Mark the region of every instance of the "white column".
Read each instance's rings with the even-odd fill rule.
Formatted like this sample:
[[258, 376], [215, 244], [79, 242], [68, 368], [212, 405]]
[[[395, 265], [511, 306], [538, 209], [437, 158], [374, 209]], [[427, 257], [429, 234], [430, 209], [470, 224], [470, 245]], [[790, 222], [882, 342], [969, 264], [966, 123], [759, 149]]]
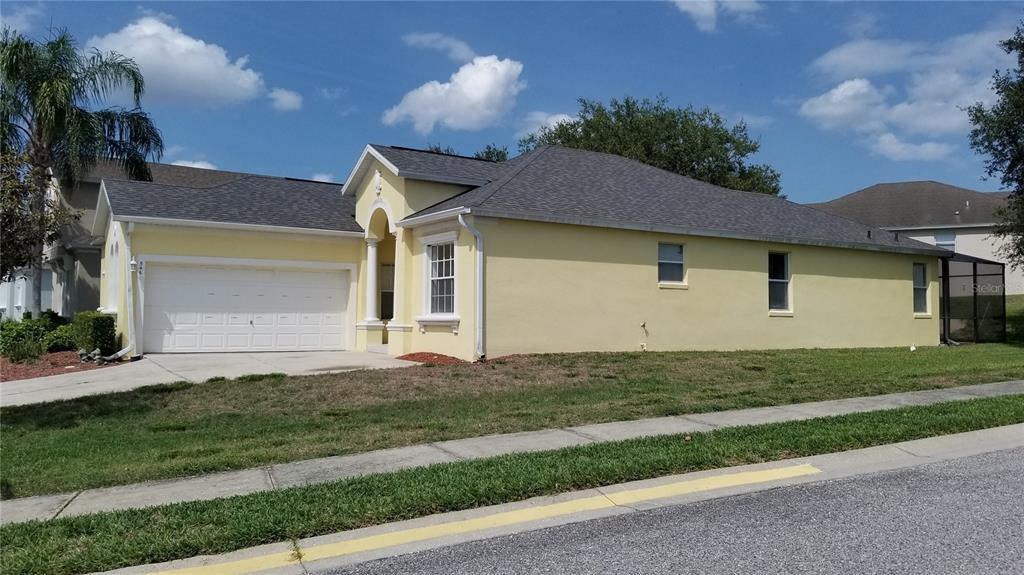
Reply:
[[379, 269], [378, 258], [378, 239], [367, 239], [367, 267], [366, 298], [366, 307], [365, 322], [380, 322], [378, 315], [378, 273]]
[[393, 302], [393, 324], [403, 324], [408, 321], [405, 315], [404, 305], [405, 291], [405, 268], [408, 264], [405, 256], [404, 233], [402, 227], [395, 231], [395, 267]]

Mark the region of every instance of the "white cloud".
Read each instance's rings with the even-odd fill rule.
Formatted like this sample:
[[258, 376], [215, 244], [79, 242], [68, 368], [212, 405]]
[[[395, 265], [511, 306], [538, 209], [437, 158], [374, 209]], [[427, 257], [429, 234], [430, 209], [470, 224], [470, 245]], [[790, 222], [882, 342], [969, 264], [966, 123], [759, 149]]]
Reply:
[[[893, 39], [857, 39], [842, 44], [830, 50], [812, 62], [811, 70], [838, 83], [825, 93], [805, 99], [798, 112], [823, 128], [848, 131], [857, 135], [874, 152], [896, 160], [931, 160], [945, 158], [955, 145], [933, 140], [947, 136], [961, 141], [969, 126], [964, 107], [978, 101], [992, 103], [990, 80], [994, 69], [1011, 65], [1011, 58], [1000, 50], [998, 43], [1012, 34], [1012, 29], [1001, 23], [976, 32], [958, 35], [938, 42], [912, 42]], [[920, 144], [908, 143], [909, 136], [930, 139]]]
[[805, 100], [800, 107], [800, 113], [826, 128], [850, 127], [859, 131], [879, 129], [879, 117], [883, 111], [885, 96], [870, 80], [863, 78], [855, 78], [841, 83], [824, 94]]
[[342, 87], [323, 87], [318, 90], [318, 92], [321, 98], [328, 100], [335, 100], [341, 98], [348, 90]]
[[170, 163], [174, 165], [195, 168], [216, 170], [217, 166], [208, 161], [200, 160], [191, 161], [189, 160], [177, 160]]
[[918, 160], [931, 161], [944, 159], [950, 156], [953, 150], [953, 145], [932, 141], [915, 144], [904, 141], [891, 133], [887, 132], [879, 135], [873, 140], [870, 146], [872, 151], [893, 160], [900, 161], [907, 161]]
[[674, 0], [676, 7], [682, 12], [690, 16], [694, 21], [698, 29], [704, 32], [712, 32], [716, 30], [719, 14], [728, 14], [736, 20], [742, 22], [751, 22], [756, 13], [763, 9], [763, 5], [756, 0]]
[[281, 111], [296, 111], [301, 109], [303, 104], [303, 98], [301, 94], [293, 91], [281, 88], [274, 88], [269, 92], [268, 96], [274, 109]]
[[526, 86], [520, 78], [523, 68], [522, 62], [490, 56], [476, 56], [453, 73], [447, 82], [430, 81], [404, 95], [400, 103], [384, 112], [382, 120], [385, 124], [391, 126], [407, 121], [412, 123], [415, 130], [422, 134], [430, 133], [437, 124], [455, 130], [478, 130], [491, 126], [508, 110], [514, 106], [517, 94]]
[[520, 128], [516, 134], [517, 137], [523, 137], [539, 130], [545, 126], [552, 127], [561, 122], [574, 120], [575, 118], [567, 114], [561, 113], [549, 113], [541, 111], [534, 111], [526, 114], [520, 121]]
[[249, 67], [247, 57], [231, 59], [223, 47], [187, 35], [182, 29], [154, 16], [145, 16], [106, 36], [91, 38], [87, 44], [104, 51], [112, 50], [133, 58], [139, 65], [146, 79], [146, 99], [169, 102], [190, 102], [213, 106], [252, 100], [265, 92], [264, 82], [260, 73]]
[[858, 12], [853, 15], [844, 28], [845, 32], [852, 38], [859, 39], [876, 35], [879, 31], [879, 17], [873, 13], [867, 12]]
[[449, 58], [457, 62], [470, 62], [476, 55], [473, 49], [465, 42], [456, 38], [446, 35], [438, 33], [414, 33], [403, 36], [403, 41], [407, 46], [425, 48], [446, 52]]
[[30, 32], [34, 27], [36, 20], [45, 14], [45, 10], [42, 2], [35, 4], [13, 4], [8, 3], [7, 6], [11, 6], [10, 11], [2, 15], [2, 24], [22, 33]]
[[335, 175], [331, 173], [314, 173], [311, 178], [312, 180], [321, 182], [325, 182], [330, 183], [335, 182]]

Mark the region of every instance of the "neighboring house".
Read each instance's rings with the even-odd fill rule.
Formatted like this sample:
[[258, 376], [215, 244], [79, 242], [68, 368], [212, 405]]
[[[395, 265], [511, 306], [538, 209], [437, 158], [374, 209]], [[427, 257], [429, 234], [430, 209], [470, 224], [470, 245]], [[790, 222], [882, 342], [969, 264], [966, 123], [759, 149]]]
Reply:
[[[92, 234], [101, 180], [106, 179], [127, 179], [123, 168], [114, 162], [102, 161], [75, 185], [53, 181], [52, 193], [58, 193], [61, 201], [79, 214], [81, 218], [67, 228], [56, 243], [47, 247], [44, 253], [43, 282], [41, 310], [51, 309], [66, 317], [72, 317], [77, 311], [96, 310], [100, 305], [100, 262], [105, 237]], [[158, 183], [188, 185], [213, 185], [238, 176], [230, 172], [199, 169], [160, 163], [149, 163], [153, 182]], [[32, 277], [20, 277], [16, 281], [0, 283], [0, 314], [18, 320], [32, 301]]]
[[101, 288], [102, 307], [117, 314], [117, 324], [131, 353], [164, 352], [354, 349], [402, 354], [414, 351], [438, 352], [466, 359], [530, 352], [835, 347], [934, 345], [939, 342], [937, 260], [950, 252], [772, 196], [728, 190], [616, 156], [547, 145], [503, 163], [372, 144], [363, 151], [344, 186], [238, 173], [217, 182], [171, 185], [104, 178], [92, 233], [105, 238]]
[[[872, 226], [898, 232], [903, 236], [945, 248], [955, 252], [1003, 263], [1005, 259], [997, 253], [1004, 241], [991, 236], [995, 219], [994, 212], [1006, 204], [1007, 193], [984, 193], [933, 181], [912, 181], [877, 184], [827, 202], [808, 205], [818, 209]], [[1024, 294], [1024, 269], [1013, 269], [1007, 264], [1005, 284], [1006, 294]]]

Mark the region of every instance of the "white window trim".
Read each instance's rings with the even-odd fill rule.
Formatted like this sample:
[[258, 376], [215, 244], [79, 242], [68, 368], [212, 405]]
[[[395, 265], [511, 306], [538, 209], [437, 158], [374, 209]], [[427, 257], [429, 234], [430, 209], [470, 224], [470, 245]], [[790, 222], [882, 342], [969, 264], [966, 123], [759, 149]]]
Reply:
[[769, 292], [768, 305], [769, 317], [794, 317], [792, 277], [789, 252], [769, 251], [768, 256], [775, 254], [783, 255], [785, 258], [785, 280], [772, 279], [770, 276], [770, 269], [768, 275], [768, 284], [775, 283], [786, 283], [787, 287], [787, 307], [784, 309], [774, 309], [770, 307], [770, 294]]
[[[683, 243], [677, 243], [665, 241], [658, 241], [659, 255], [656, 264], [659, 269], [661, 263], [681, 264], [682, 268], [682, 281], [663, 281], [659, 279], [658, 284], [658, 289], [684, 290], [688, 290], [688, 267], [686, 264], [686, 245]], [[663, 260], [660, 259], [660, 245], [677, 246], [681, 248], [682, 254], [682, 261], [678, 262]]]
[[[917, 290], [922, 289], [925, 291], [925, 311], [921, 312], [913, 310], [913, 315], [915, 319], [928, 319], [932, 318], [931, 304], [930, 297], [931, 289], [928, 264], [923, 262], [914, 262], [912, 265], [912, 294], [916, 294]], [[917, 266], [923, 266], [925, 271], [925, 284], [922, 288], [916, 285], [913, 270], [916, 270]]]
[[[461, 319], [457, 312], [459, 304], [459, 291], [457, 283], [459, 276], [459, 259], [457, 255], [459, 234], [457, 229], [428, 235], [418, 235], [417, 238], [423, 247], [423, 267], [422, 314], [413, 318], [420, 326], [421, 333], [428, 326], [439, 326], [452, 328], [453, 333], [457, 334]], [[452, 251], [453, 265], [453, 313], [447, 314], [431, 313], [430, 308], [431, 267], [430, 246], [451, 243], [453, 247]]]

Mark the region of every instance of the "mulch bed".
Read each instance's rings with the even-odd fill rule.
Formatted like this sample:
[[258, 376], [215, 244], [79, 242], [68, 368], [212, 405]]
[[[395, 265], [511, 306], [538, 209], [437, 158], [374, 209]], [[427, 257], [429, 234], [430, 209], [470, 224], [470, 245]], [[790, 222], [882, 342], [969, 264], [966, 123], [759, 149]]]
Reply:
[[469, 363], [469, 362], [450, 356], [436, 353], [426, 352], [415, 352], [399, 356], [397, 359], [405, 360], [429, 364], [440, 365], [456, 365]]
[[101, 366], [91, 362], [82, 362], [79, 358], [78, 353], [74, 351], [46, 353], [36, 361], [27, 363], [12, 363], [8, 359], [0, 357], [0, 381], [5, 382], [95, 369], [117, 364], [113, 363]]

